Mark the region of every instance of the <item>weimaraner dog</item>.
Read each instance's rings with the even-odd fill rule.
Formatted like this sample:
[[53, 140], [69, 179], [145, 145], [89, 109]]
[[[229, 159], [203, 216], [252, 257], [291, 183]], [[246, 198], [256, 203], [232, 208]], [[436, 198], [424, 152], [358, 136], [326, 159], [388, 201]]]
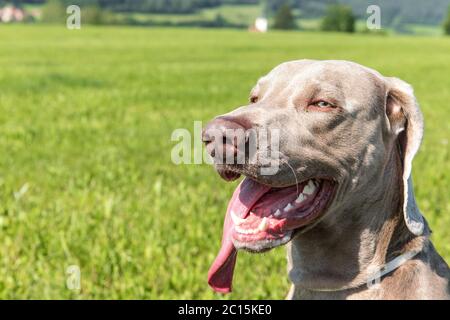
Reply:
[[[437, 253], [430, 240], [431, 231], [416, 204], [411, 175], [412, 160], [419, 148], [423, 133], [423, 120], [411, 86], [399, 79], [386, 77], [371, 69], [348, 61], [326, 61], [300, 60], [283, 63], [259, 80], [250, 95], [250, 103], [231, 112], [217, 117], [207, 125], [203, 132], [203, 139], [221, 177], [229, 181], [245, 176], [234, 193], [227, 210], [221, 249], [209, 272], [209, 283], [216, 291], [225, 293], [230, 291], [238, 249], [254, 252], [261, 252], [287, 243], [289, 277], [292, 284], [287, 299], [450, 299], [450, 272], [447, 264]], [[278, 138], [278, 144], [260, 144], [258, 139], [263, 131], [269, 132], [266, 137]], [[268, 162], [276, 170], [261, 172]], [[237, 131], [246, 133], [240, 139]]]

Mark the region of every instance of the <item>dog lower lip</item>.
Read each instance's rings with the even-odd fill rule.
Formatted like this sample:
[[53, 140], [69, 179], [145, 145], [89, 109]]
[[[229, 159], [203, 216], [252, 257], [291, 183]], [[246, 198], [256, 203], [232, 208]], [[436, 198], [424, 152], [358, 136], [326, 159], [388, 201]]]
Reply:
[[220, 178], [224, 179], [226, 181], [233, 181], [237, 179], [241, 176], [241, 174], [230, 170], [218, 168], [217, 169], [218, 174], [222, 177]]

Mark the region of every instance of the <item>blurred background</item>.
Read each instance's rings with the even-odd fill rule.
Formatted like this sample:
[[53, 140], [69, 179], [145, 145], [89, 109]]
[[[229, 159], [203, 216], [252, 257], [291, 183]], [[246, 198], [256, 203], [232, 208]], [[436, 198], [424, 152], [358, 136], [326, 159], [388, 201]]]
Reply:
[[376, 5], [382, 8], [381, 22], [383, 26], [383, 33], [417, 34], [424, 35], [437, 35], [450, 32], [450, 23], [448, 17], [449, 0], [436, 0], [424, 1], [402, 0], [395, 1], [383, 0], [369, 1], [357, 0], [216, 0], [26, 0], [8, 1], [2, 0], [0, 4], [3, 8], [0, 14], [0, 22], [39, 22], [50, 23], [65, 21], [66, 6], [75, 4], [84, 8], [83, 22], [93, 24], [156, 26], [185, 27], [253, 29], [258, 31], [258, 23], [254, 26], [258, 18], [267, 19], [267, 26], [276, 29], [319, 30], [357, 32], [368, 31], [366, 24], [368, 5]]
[[[433, 242], [445, 259], [450, 262], [450, 203], [448, 192], [450, 184], [449, 122], [450, 80], [450, 38], [449, 1], [439, 0], [420, 1], [302, 0], [113, 0], [85, 1], [0, 1], [0, 298], [79, 299], [239, 299], [284, 298], [288, 288], [284, 247], [259, 255], [241, 253], [236, 266], [234, 292], [226, 296], [213, 293], [206, 283], [207, 271], [219, 248], [223, 220], [228, 201], [238, 182], [224, 183], [209, 165], [173, 164], [171, 157], [173, 131], [180, 128], [190, 130], [194, 145], [194, 121], [206, 122], [215, 116], [247, 103], [249, 92], [257, 79], [282, 62], [302, 58], [351, 60], [376, 69], [386, 76], [396, 76], [412, 84], [425, 117], [425, 137], [421, 149], [414, 162], [414, 181], [418, 203], [433, 230]], [[67, 6], [76, 4], [81, 7], [81, 29], [67, 28]], [[378, 5], [381, 25], [374, 25], [369, 5]]]

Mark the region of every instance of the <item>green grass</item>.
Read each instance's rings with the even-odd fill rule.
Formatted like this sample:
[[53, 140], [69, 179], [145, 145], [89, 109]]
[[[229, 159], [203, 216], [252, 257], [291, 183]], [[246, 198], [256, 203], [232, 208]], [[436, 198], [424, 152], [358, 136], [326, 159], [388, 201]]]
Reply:
[[119, 17], [124, 17], [129, 16], [140, 22], [145, 22], [149, 21], [158, 22], [168, 22], [176, 24], [197, 21], [211, 21], [215, 20], [217, 15], [219, 14], [227, 20], [227, 22], [239, 25], [245, 24], [250, 26], [255, 20], [258, 17], [263, 13], [263, 9], [261, 5], [224, 5], [219, 7], [207, 8], [199, 10], [191, 14], [166, 14], [144, 13], [126, 13], [118, 14]]
[[[192, 129], [194, 120], [204, 121], [246, 103], [249, 91], [256, 79], [281, 62], [297, 58], [349, 59], [372, 67], [385, 74], [401, 77], [413, 85], [425, 115], [426, 129], [424, 144], [414, 164], [415, 185], [419, 204], [431, 224], [434, 242], [445, 259], [450, 260], [449, 142], [450, 130], [448, 107], [450, 99], [450, 38], [394, 37], [309, 33], [286, 33], [252, 34], [242, 31], [83, 27], [80, 31], [70, 31], [60, 27], [34, 26], [1, 26], [0, 31], [0, 218], [0, 298], [146, 298], [223, 298], [210, 290], [206, 283], [207, 271], [219, 248], [224, 211], [236, 183], [227, 184], [207, 165], [175, 165], [170, 162], [171, 134], [176, 127]], [[284, 247], [262, 255], [240, 254], [235, 272], [235, 292], [225, 298], [283, 298], [288, 288]], [[77, 264], [81, 269], [81, 292], [75, 293], [66, 288], [66, 267]]]
[[256, 18], [261, 16], [263, 12], [263, 8], [262, 5], [225, 5], [215, 8], [211, 8], [200, 11], [202, 16], [209, 20], [213, 20], [217, 14], [221, 14], [228, 21], [235, 24], [245, 24], [250, 25], [254, 22]]
[[412, 33], [412, 34], [426, 36], [442, 36], [444, 32], [443, 31], [443, 27], [439, 25], [430, 25], [410, 24], [405, 25], [405, 29]]
[[299, 26], [302, 30], [309, 31], [313, 31], [320, 30], [321, 21], [322, 20], [317, 18], [311, 19], [301, 19], [301, 18], [296, 20], [297, 22], [297, 26]]
[[200, 13], [188, 14], [160, 14], [138, 13], [117, 13], [116, 15], [119, 17], [131, 17], [139, 22], [146, 22], [150, 21], [155, 22], [168, 22], [176, 24], [177, 23], [182, 23], [196, 21], [200, 20], [204, 20], [204, 17]]

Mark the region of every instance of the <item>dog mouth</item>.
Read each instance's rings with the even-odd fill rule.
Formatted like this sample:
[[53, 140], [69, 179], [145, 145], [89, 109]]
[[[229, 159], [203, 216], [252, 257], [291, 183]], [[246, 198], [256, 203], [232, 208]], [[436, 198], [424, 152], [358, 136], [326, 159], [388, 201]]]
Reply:
[[[234, 246], [238, 249], [245, 249], [254, 252], [261, 252], [286, 243], [291, 239], [294, 230], [306, 225], [320, 214], [331, 195], [332, 183], [326, 180], [310, 179], [300, 184], [284, 188], [271, 188], [246, 178], [239, 187], [240, 198], [233, 203], [229, 213], [233, 224], [232, 239]], [[249, 206], [241, 205], [246, 201], [253, 204]], [[241, 193], [253, 192], [250, 196]], [[255, 197], [263, 192], [260, 198]]]
[[225, 219], [221, 249], [208, 274], [208, 282], [215, 291], [226, 293], [231, 291], [232, 278], [237, 255], [237, 250], [241, 249], [253, 252], [262, 252], [287, 243], [291, 240], [296, 232], [311, 224], [324, 214], [334, 194], [335, 184], [331, 179], [309, 179], [295, 185], [281, 188], [268, 186], [246, 177], [236, 189], [229, 203]]

